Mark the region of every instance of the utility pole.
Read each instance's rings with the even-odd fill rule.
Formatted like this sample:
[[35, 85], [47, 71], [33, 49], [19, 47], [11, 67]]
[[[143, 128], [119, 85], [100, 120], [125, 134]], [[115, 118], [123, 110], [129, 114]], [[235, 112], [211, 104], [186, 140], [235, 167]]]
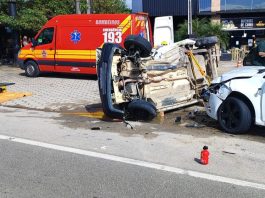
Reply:
[[192, 28], [192, 0], [188, 0], [188, 34], [189, 38], [191, 38], [193, 33]]
[[76, 14], [81, 14], [80, 5], [80, 0], [75, 0], [76, 10]]
[[[13, 63], [14, 65], [17, 61], [17, 54], [19, 50], [18, 34], [17, 31], [16, 31], [12, 29], [11, 31], [12, 37], [12, 49], [8, 49], [11, 50], [12, 50], [13, 59]], [[16, 7], [16, 0], [9, 0], [8, 3], [8, 10], [9, 16], [13, 16], [11, 17], [15, 18], [17, 14]]]
[[9, 0], [8, 3], [8, 8], [9, 16], [11, 16], [15, 17], [16, 15], [16, 0]]
[[87, 14], [91, 14], [93, 12], [92, 9], [92, 1], [91, 0], [87, 0]]

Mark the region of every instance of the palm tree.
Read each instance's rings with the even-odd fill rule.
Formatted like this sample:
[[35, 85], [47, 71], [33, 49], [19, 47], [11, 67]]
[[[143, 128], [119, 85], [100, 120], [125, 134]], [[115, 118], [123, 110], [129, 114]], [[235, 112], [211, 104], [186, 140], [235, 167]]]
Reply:
[[[222, 25], [220, 24], [215, 23], [211, 23], [208, 19], [204, 18], [200, 19], [197, 18], [192, 21], [192, 23], [193, 33], [198, 37], [213, 36], [217, 36], [219, 40], [221, 46], [227, 46], [228, 44], [229, 38], [228, 33], [222, 30]], [[181, 40], [187, 38], [188, 28], [188, 24], [186, 20], [185, 22], [179, 25], [178, 28], [178, 29], [175, 33], [175, 39], [177, 40]]]

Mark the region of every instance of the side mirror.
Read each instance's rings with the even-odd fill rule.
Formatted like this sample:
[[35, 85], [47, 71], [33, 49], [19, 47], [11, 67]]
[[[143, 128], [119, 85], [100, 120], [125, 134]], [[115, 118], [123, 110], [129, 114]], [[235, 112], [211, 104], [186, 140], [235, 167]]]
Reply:
[[31, 41], [32, 43], [32, 47], [34, 47], [38, 45], [38, 43], [33, 37]]

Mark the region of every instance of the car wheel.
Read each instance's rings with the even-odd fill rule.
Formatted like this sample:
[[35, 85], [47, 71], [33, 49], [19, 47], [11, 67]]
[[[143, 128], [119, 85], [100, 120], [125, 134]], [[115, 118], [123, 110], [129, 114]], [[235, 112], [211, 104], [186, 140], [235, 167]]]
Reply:
[[124, 115], [124, 111], [119, 108], [113, 104], [112, 95], [113, 91], [113, 87], [112, 80], [113, 82], [112, 75], [112, 62], [114, 54], [117, 50], [122, 50], [122, 49], [119, 45], [111, 43], [105, 43], [103, 46], [102, 50], [101, 57], [97, 66], [98, 84], [99, 88], [99, 92], [102, 104], [102, 106], [104, 113], [108, 116], [112, 118], [115, 118], [122, 119]]
[[141, 57], [146, 57], [150, 56], [151, 50], [152, 50], [152, 46], [149, 41], [142, 37], [143, 36], [137, 35], [130, 35], [125, 39], [124, 44], [124, 46], [126, 50], [130, 52], [131, 51], [139, 51]]
[[38, 65], [33, 61], [27, 61], [25, 65], [25, 72], [26, 76], [31, 77], [37, 77], [40, 73], [40, 71]]
[[229, 97], [223, 102], [218, 111], [218, 121], [221, 127], [227, 132], [237, 134], [243, 133], [247, 132], [250, 128], [252, 123], [252, 119], [251, 112], [248, 106], [241, 100], [237, 98], [231, 97]]
[[149, 121], [153, 119], [157, 115], [155, 106], [151, 103], [144, 100], [134, 100], [129, 103], [127, 108], [128, 108], [129, 117], [130, 117], [135, 120], [140, 120]]

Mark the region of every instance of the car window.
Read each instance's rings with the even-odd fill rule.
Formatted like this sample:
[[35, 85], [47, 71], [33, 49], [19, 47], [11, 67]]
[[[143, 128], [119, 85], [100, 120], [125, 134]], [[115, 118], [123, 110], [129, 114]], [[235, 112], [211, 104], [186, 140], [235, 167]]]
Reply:
[[43, 30], [39, 35], [37, 39], [38, 46], [39, 45], [40, 45], [52, 43], [53, 40], [54, 28], [47, 28]]

